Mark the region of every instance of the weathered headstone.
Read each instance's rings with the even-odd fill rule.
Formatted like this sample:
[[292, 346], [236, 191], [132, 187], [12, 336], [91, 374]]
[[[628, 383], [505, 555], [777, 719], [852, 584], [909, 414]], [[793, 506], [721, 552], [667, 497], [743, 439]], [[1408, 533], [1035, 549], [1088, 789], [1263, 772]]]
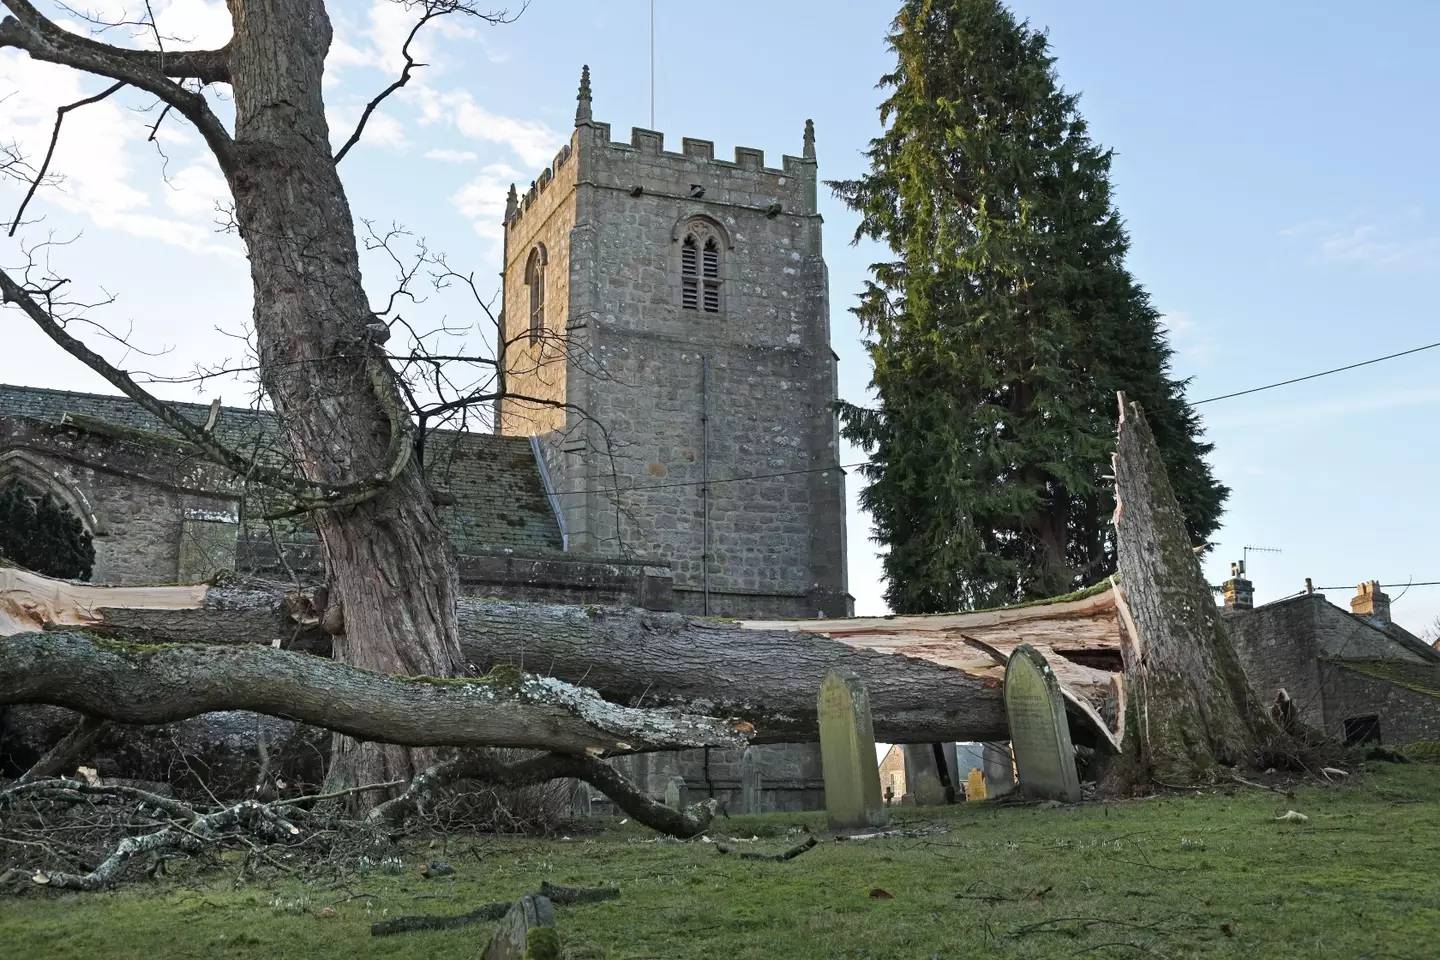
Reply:
[[967, 778], [967, 801], [978, 801], [987, 799], [987, 789], [984, 776], [980, 768], [971, 768]]
[[930, 806], [943, 804], [946, 800], [945, 793], [940, 779], [932, 744], [903, 744], [906, 784], [907, 792], [919, 806]]
[[988, 796], [999, 796], [1013, 789], [1015, 782], [1013, 758], [1009, 741], [984, 743], [982, 767], [986, 783]]
[[754, 749], [746, 747], [742, 755], [740, 765], [740, 772], [742, 796], [742, 812], [746, 814], [761, 813], [761, 780]]
[[665, 805], [677, 810], [683, 810], [686, 802], [686, 783], [683, 777], [675, 776], [668, 781], [665, 794]]
[[1082, 798], [1064, 703], [1058, 682], [1043, 655], [1029, 644], [1020, 644], [1009, 658], [1004, 678], [1004, 697], [1021, 792], [1029, 797], [1075, 803]]
[[830, 669], [822, 680], [818, 701], [819, 727], [827, 809], [831, 830], [842, 830], [882, 826], [887, 820], [882, 800], [871, 713], [866, 688], [857, 677]]
[[574, 780], [573, 785], [571, 811], [573, 816], [580, 817], [588, 817], [592, 815], [592, 806], [590, 785], [582, 780]]
[[964, 780], [964, 771], [969, 769], [969, 765], [961, 767], [959, 753], [958, 744], [954, 742], [947, 742], [942, 744], [942, 749], [950, 782], [957, 787]]
[[553, 905], [547, 897], [531, 894], [519, 899], [501, 921], [482, 956], [482, 960], [559, 960], [559, 941], [556, 929]]

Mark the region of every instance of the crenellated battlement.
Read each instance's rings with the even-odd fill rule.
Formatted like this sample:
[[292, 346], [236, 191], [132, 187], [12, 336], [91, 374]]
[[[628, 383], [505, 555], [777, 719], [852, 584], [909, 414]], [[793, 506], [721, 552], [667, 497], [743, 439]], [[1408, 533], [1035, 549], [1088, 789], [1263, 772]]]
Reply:
[[588, 66], [583, 72], [577, 103], [576, 125], [570, 141], [522, 195], [508, 202], [504, 224], [514, 230], [568, 164], [575, 164], [580, 169], [572, 171], [566, 182], [592, 187], [627, 191], [631, 197], [649, 196], [753, 209], [770, 216], [785, 215], [815, 216], [817, 180], [813, 124], [806, 120], [802, 156], [782, 155], [780, 167], [767, 167], [763, 149], [745, 146], [733, 147], [733, 160], [717, 159], [714, 141], [682, 136], [680, 152], [665, 150], [665, 133], [633, 126], [628, 143], [613, 141], [610, 124], [593, 119]]

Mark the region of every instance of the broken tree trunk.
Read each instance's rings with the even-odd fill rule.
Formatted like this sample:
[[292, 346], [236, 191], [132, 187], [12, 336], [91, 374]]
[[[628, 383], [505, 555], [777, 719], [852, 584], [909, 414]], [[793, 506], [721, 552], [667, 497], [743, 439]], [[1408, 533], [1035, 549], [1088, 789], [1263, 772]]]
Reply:
[[510, 669], [477, 679], [390, 677], [305, 654], [251, 645], [223, 647], [188, 645], [140, 646], [101, 640], [76, 632], [27, 633], [0, 637], [0, 703], [49, 703], [128, 724], [159, 724], [221, 710], [243, 710], [293, 719], [369, 742], [418, 747], [502, 746], [582, 753], [744, 744], [743, 725], [661, 709], [638, 710], [610, 703], [591, 691], [550, 678], [525, 677]]
[[[755, 726], [751, 742], [813, 741], [817, 738], [816, 691], [827, 669], [845, 669], [861, 677], [870, 691], [876, 736], [891, 743], [1006, 739], [1001, 689], [1005, 650], [1024, 641], [1049, 653], [1073, 708], [1094, 730], [1106, 725], [1096, 712], [1114, 700], [1115, 673], [1085, 664], [1119, 661], [1115, 598], [1109, 590], [1069, 601], [973, 614], [762, 623], [723, 622], [637, 610], [462, 599], [459, 605], [462, 645], [467, 661], [480, 671], [499, 664], [534, 671], [594, 689], [611, 702], [639, 707], [672, 706], [698, 713], [746, 720]], [[329, 640], [309, 599], [270, 584], [128, 588], [72, 584], [0, 567], [0, 634], [71, 626], [137, 641], [281, 646], [324, 654]]]
[[1116, 489], [1115, 527], [1128, 642], [1123, 647], [1130, 714], [1126, 725], [1128, 750], [1141, 762], [1140, 775], [1169, 783], [1191, 783], [1211, 772], [1216, 765], [1254, 764], [1281, 736], [1253, 694], [1191, 544], [1157, 446], [1140, 406], [1119, 395], [1120, 423], [1114, 460]]

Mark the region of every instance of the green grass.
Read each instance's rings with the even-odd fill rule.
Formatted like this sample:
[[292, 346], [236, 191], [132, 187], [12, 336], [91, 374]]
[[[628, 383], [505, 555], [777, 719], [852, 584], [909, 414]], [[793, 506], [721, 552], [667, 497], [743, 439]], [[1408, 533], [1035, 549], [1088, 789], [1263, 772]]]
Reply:
[[[787, 863], [752, 862], [718, 854], [713, 844], [658, 840], [630, 824], [568, 841], [470, 837], [453, 842], [445, 858], [458, 868], [454, 876], [426, 882], [417, 875], [418, 850], [401, 875], [363, 874], [335, 890], [292, 882], [237, 886], [230, 873], [211, 873], [197, 881], [140, 882], [106, 894], [32, 895], [0, 901], [0, 956], [22, 958], [338, 958], [479, 956], [492, 926], [371, 938], [368, 924], [386, 915], [458, 913], [537, 888], [542, 880], [575, 885], [619, 885], [623, 895], [611, 903], [557, 908], [564, 956], [572, 958], [938, 958], [1008, 957], [1423, 958], [1440, 954], [1440, 766], [1376, 764], [1343, 787], [1302, 787], [1294, 799], [1255, 789], [1057, 809], [980, 805], [896, 813], [905, 827], [937, 830], [934, 835], [824, 844]], [[777, 852], [793, 843], [792, 826], [820, 827], [820, 815], [774, 815], [724, 820], [718, 834], [765, 837], [739, 847]], [[1275, 821], [1287, 808], [1307, 814], [1304, 824]]]

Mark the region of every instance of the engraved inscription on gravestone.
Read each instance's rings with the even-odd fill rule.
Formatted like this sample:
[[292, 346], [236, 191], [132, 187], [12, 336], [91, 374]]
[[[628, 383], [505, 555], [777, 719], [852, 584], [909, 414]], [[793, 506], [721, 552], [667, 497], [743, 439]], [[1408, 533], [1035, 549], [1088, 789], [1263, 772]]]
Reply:
[[822, 681], [818, 701], [819, 727], [827, 810], [832, 831], [881, 826], [887, 821], [883, 804], [868, 695], [862, 681], [850, 674], [829, 670]]
[[1077, 802], [1082, 798], [1063, 699], [1058, 682], [1043, 655], [1028, 644], [1020, 644], [1011, 656], [1005, 672], [1004, 697], [1021, 793], [1034, 798]]

